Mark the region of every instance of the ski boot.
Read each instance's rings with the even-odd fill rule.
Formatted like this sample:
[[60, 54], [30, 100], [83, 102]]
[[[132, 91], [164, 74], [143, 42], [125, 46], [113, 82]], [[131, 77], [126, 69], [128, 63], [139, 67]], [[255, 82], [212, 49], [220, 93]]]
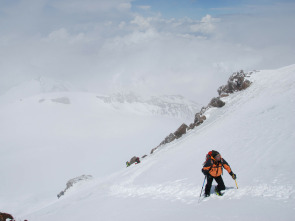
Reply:
[[215, 189], [215, 193], [219, 196], [222, 196], [224, 194], [222, 193], [218, 190], [217, 186], [216, 185]]

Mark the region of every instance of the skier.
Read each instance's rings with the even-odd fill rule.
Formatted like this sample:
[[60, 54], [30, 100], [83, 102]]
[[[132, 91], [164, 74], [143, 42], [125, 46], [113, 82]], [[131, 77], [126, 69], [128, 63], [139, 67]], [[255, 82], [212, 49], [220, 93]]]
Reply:
[[221, 196], [223, 194], [219, 191], [225, 190], [225, 186], [221, 175], [223, 174], [223, 168], [225, 168], [235, 181], [237, 175], [233, 173], [228, 163], [221, 157], [220, 153], [214, 150], [212, 150], [207, 154], [206, 159], [206, 160], [202, 169], [203, 174], [207, 177], [207, 183], [205, 189], [205, 197], [209, 197], [210, 196], [210, 192], [213, 180], [214, 178], [218, 185], [215, 188], [215, 190], [216, 194]]

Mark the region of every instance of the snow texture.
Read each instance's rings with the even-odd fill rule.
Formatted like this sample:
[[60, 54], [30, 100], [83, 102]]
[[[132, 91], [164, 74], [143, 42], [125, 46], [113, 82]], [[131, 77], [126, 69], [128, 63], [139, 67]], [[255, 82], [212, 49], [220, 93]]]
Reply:
[[[225, 106], [221, 108], [212, 108], [205, 113], [207, 120], [200, 126], [141, 160], [142, 163], [125, 168], [125, 158], [121, 169], [113, 173], [108, 168], [114, 161], [124, 157], [124, 149], [118, 150], [108, 164], [93, 164], [96, 170], [106, 167], [107, 175], [95, 178], [80, 186], [58, 200], [55, 194], [50, 197], [51, 192], [56, 192], [57, 185], [47, 185], [44, 189], [37, 191], [30, 189], [30, 194], [20, 187], [26, 179], [29, 183], [40, 182], [40, 177], [26, 176], [21, 175], [32, 168], [31, 160], [40, 159], [34, 165], [41, 166], [46, 176], [54, 172], [55, 182], [63, 184], [67, 176], [56, 168], [53, 172], [51, 166], [57, 164], [59, 159], [50, 158], [50, 164], [44, 164], [53, 150], [56, 155], [65, 151], [70, 159], [74, 154], [73, 149], [65, 148], [66, 143], [60, 144], [58, 137], [61, 131], [52, 135], [54, 139], [50, 145], [45, 145], [47, 140], [41, 133], [36, 134], [37, 141], [29, 140], [28, 134], [18, 137], [24, 129], [12, 127], [16, 118], [25, 122], [33, 122], [16, 116], [24, 115], [24, 111], [35, 112], [31, 108], [45, 108], [33, 106], [33, 100], [28, 100], [21, 112], [14, 106], [10, 106], [0, 112], [1, 119], [0, 134], [5, 135], [1, 142], [1, 175], [5, 178], [1, 183], [1, 195], [0, 208], [4, 211], [9, 212], [22, 219], [33, 221], [85, 220], [126, 221], [131, 219], [180, 221], [207, 220], [293, 220], [295, 213], [295, 175], [293, 165], [295, 134], [295, 64], [276, 70], [265, 70], [253, 73], [250, 78], [252, 85], [246, 90], [237, 92], [223, 99]], [[230, 165], [237, 178], [238, 188], [225, 170], [223, 177], [227, 189], [222, 197], [213, 194], [207, 199], [198, 202], [204, 178], [201, 169], [206, 153], [213, 149], [218, 150]], [[90, 166], [86, 161], [73, 158], [77, 164], [86, 163], [85, 172], [92, 174]], [[88, 115], [91, 122], [88, 126], [97, 125], [93, 110]], [[69, 137], [81, 136], [82, 132], [75, 127], [75, 131], [70, 131]], [[89, 150], [89, 144], [82, 139], [79, 144], [84, 146], [85, 150]], [[123, 117], [113, 120], [124, 127]], [[108, 134], [116, 139], [116, 132], [109, 129]], [[80, 152], [81, 158], [90, 159], [90, 155]], [[12, 141], [22, 139], [22, 147], [18, 148], [17, 143]], [[62, 116], [51, 116], [52, 120], [63, 120]], [[70, 106], [64, 105], [58, 110], [64, 112]], [[28, 129], [35, 131], [36, 125], [28, 125]], [[55, 108], [51, 102], [45, 107], [49, 109]], [[80, 172], [76, 167], [68, 171]], [[152, 133], [148, 135], [150, 139], [157, 134]], [[133, 116], [130, 121], [140, 119]], [[77, 97], [73, 96], [71, 106]], [[111, 116], [102, 112], [104, 117]], [[41, 116], [34, 116], [36, 121]], [[97, 134], [102, 132], [96, 128]], [[47, 147], [41, 149], [40, 144]], [[139, 139], [135, 134], [133, 139]], [[158, 123], [163, 123], [161, 118]], [[12, 177], [22, 178], [18, 180]], [[16, 195], [10, 194], [16, 191]]]

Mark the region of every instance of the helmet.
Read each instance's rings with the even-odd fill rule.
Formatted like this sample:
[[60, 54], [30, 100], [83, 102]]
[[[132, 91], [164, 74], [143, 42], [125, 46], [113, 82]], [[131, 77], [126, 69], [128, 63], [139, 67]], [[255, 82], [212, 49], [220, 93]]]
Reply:
[[222, 155], [218, 154], [213, 158], [217, 161], [221, 161], [221, 156]]
[[221, 156], [219, 152], [214, 150], [212, 150], [212, 156], [216, 161], [220, 161], [221, 160]]

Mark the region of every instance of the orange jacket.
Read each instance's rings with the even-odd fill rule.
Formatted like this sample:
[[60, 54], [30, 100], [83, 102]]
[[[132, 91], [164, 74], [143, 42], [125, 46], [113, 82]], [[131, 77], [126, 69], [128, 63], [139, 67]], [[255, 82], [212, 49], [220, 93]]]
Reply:
[[230, 173], [232, 172], [230, 167], [228, 163], [222, 158], [221, 157], [221, 161], [217, 161], [211, 156], [205, 163], [203, 167], [202, 172], [206, 175], [210, 174], [213, 177], [217, 177], [221, 176], [223, 172], [223, 168], [224, 168]]

